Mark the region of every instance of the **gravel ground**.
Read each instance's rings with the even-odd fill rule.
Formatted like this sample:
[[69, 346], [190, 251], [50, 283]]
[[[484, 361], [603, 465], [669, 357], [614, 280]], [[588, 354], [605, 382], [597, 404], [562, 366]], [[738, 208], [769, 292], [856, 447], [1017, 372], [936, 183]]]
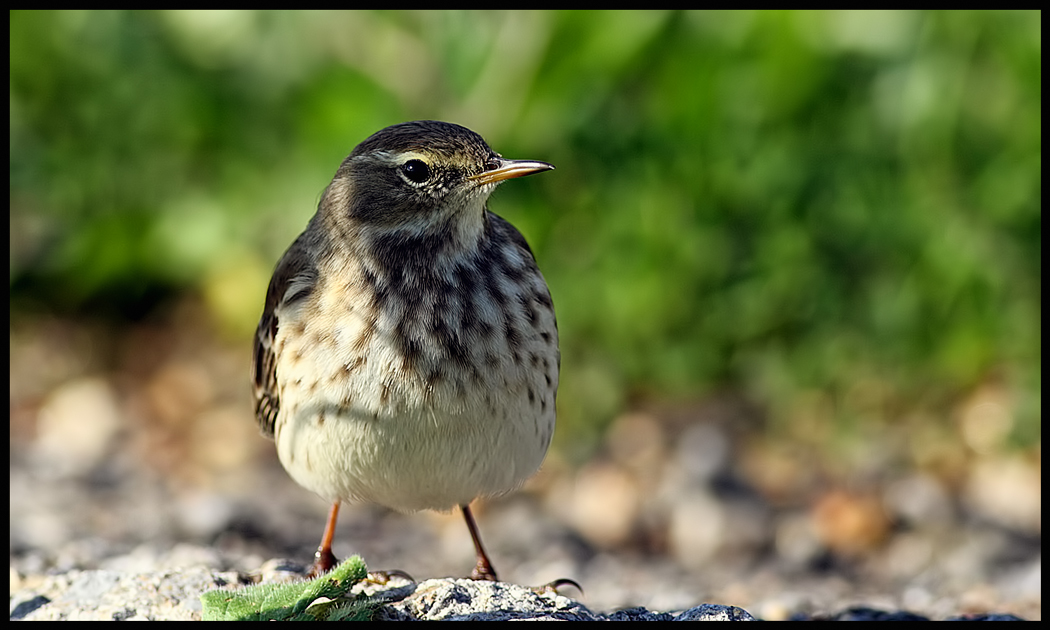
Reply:
[[[862, 482], [815, 479], [753, 435], [749, 406], [727, 397], [680, 409], [640, 408], [618, 419], [595, 457], [575, 467], [553, 451], [541, 473], [516, 494], [474, 505], [484, 539], [503, 580], [536, 586], [562, 577], [577, 580], [586, 591], [568, 593], [596, 612], [643, 606], [652, 611], [684, 610], [706, 603], [738, 606], [765, 620], [835, 612], [858, 606], [911, 611], [937, 619], [968, 613], [1000, 612], [1041, 619], [1041, 485], [1038, 453], [973, 458], [957, 482], [921, 470], [886, 467]], [[12, 326], [10, 559], [12, 590], [67, 571], [101, 569], [129, 574], [193, 567], [255, 574], [274, 557], [307, 564], [323, 529], [327, 505], [292, 482], [277, 463], [271, 442], [259, 437], [249, 410], [245, 349], [207, 335], [175, 332], [169, 325], [143, 326], [117, 334], [51, 321]], [[402, 569], [418, 579], [469, 574], [474, 552], [460, 514], [399, 514], [371, 506], [343, 506], [335, 546], [336, 555], [360, 554], [372, 569]]]

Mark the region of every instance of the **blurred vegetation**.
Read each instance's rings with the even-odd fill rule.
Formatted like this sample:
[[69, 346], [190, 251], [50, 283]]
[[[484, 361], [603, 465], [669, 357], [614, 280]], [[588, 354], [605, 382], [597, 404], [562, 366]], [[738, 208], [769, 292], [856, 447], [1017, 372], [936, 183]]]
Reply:
[[14, 12], [10, 13], [11, 315], [45, 311], [76, 318], [139, 319], [187, 294], [199, 296], [232, 342], [248, 345], [273, 263], [304, 226], [337, 165], [356, 143], [385, 125], [418, 118], [448, 119], [477, 130], [504, 156], [551, 161], [558, 171], [501, 188], [490, 205], [526, 233], [553, 290], [564, 345], [559, 439], [596, 435], [623, 407], [641, 400], [690, 401], [730, 390], [762, 406], [775, 435], [861, 437], [880, 427], [920, 423], [951, 431], [960, 404], [985, 386], [1004, 392], [1008, 442], [1022, 447], [1040, 441], [1041, 16], [1040, 12], [412, 12]]

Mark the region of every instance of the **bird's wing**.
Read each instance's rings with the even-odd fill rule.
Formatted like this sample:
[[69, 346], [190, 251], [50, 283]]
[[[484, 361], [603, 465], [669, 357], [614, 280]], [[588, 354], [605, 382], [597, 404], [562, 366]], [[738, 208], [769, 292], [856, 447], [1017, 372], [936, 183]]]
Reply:
[[316, 267], [306, 245], [305, 232], [289, 248], [277, 264], [267, 292], [264, 310], [258, 325], [253, 346], [253, 356], [251, 371], [256, 417], [262, 434], [272, 439], [280, 404], [276, 372], [275, 338], [280, 324], [278, 313], [282, 306], [306, 297], [316, 284]]

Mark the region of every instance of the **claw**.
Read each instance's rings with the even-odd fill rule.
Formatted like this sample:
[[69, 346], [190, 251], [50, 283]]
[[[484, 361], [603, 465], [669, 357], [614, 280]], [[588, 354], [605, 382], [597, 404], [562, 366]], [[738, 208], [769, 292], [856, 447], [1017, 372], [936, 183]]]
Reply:
[[547, 594], [551, 593], [555, 594], [559, 594], [557, 588], [564, 586], [571, 586], [577, 589], [581, 595], [584, 593], [582, 586], [574, 580], [567, 578], [560, 578], [543, 585], [532, 587], [529, 589], [538, 594]]

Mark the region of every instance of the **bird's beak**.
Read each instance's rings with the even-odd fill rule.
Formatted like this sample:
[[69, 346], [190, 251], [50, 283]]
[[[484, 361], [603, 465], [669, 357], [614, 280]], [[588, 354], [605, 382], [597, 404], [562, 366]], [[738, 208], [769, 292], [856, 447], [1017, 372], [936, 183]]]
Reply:
[[479, 174], [468, 177], [467, 179], [479, 185], [494, 184], [508, 179], [520, 177], [543, 171], [555, 169], [553, 165], [541, 161], [519, 160], [501, 160], [500, 167], [485, 171]]

